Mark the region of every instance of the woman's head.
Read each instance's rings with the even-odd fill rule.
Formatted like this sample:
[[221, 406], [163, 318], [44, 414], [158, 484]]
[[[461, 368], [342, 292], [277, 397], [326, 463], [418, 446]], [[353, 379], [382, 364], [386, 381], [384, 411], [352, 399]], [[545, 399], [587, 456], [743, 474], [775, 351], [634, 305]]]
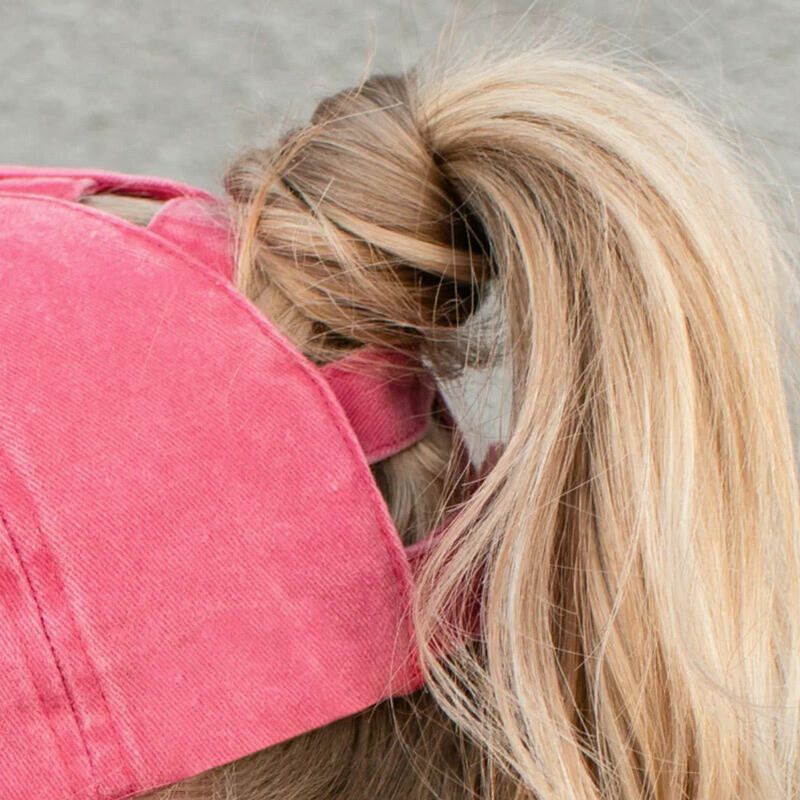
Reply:
[[424, 354], [442, 343], [470, 315], [491, 274], [480, 231], [453, 193], [444, 162], [426, 128], [425, 109], [418, 107], [412, 82], [402, 77], [376, 76], [353, 90], [344, 91], [320, 103], [308, 127], [288, 133], [273, 152], [256, 151], [243, 157], [228, 173], [227, 188], [243, 212], [240, 280], [247, 293], [270, 304], [276, 314], [302, 314], [307, 325], [286, 326], [314, 358], [333, 358], [341, 349], [373, 342]]
[[[423, 537], [452, 510], [461, 511], [434, 552], [418, 588], [414, 618], [426, 672], [427, 687], [410, 698], [396, 699], [168, 790], [198, 796], [296, 800], [331, 798], [574, 798], [786, 798], [798, 789], [800, 598], [800, 511], [776, 329], [787, 265], [759, 197], [727, 146], [708, 132], [691, 110], [624, 68], [544, 42], [518, 53], [423, 65], [399, 76], [377, 76], [321, 102], [308, 125], [290, 132], [273, 148], [249, 152], [231, 166], [226, 182], [239, 234], [238, 286], [311, 358], [324, 363], [364, 344], [381, 344], [423, 357], [441, 379], [497, 354], [512, 374], [511, 426], [504, 452], [477, 492], [468, 491], [460, 437], [435, 424], [425, 440], [373, 468], [400, 531], [408, 544]], [[501, 313], [479, 328], [473, 319], [491, 292]], [[480, 636], [465, 630], [478, 603]]]

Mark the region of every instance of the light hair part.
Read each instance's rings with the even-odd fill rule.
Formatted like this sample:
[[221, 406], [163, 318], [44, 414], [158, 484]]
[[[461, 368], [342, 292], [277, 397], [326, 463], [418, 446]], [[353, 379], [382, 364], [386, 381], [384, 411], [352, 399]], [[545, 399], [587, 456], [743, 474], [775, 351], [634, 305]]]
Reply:
[[[413, 612], [427, 677], [426, 688], [179, 784], [157, 796], [251, 800], [468, 800], [762, 800], [800, 795], [800, 502], [778, 338], [781, 309], [792, 273], [763, 200], [731, 148], [705, 126], [693, 110], [607, 58], [588, 58], [544, 39], [520, 52], [437, 58], [400, 76], [376, 76], [321, 103], [309, 126], [288, 133], [273, 149], [245, 154], [226, 178], [240, 236], [237, 285], [312, 358], [321, 362], [373, 342], [422, 355], [441, 378], [455, 375], [477, 345], [467, 323], [492, 291], [500, 300], [505, 333], [501, 356], [512, 370], [511, 428], [503, 453], [476, 494], [465, 497], [452, 434], [437, 426], [426, 440], [374, 468], [404, 540], [415, 541], [455, 507], [462, 511], [422, 573]], [[476, 591], [480, 600], [480, 638], [465, 632]]]

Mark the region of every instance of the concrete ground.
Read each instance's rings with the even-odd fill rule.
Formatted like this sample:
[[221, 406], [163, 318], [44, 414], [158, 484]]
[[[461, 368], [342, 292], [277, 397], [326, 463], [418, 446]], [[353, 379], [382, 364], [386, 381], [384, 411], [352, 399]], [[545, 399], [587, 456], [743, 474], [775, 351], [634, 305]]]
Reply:
[[494, 10], [502, 22], [512, 23], [526, 11], [532, 21], [559, 18], [601, 33], [606, 31], [666, 69], [751, 142], [754, 155], [770, 160], [791, 186], [800, 185], [800, 5], [799, 0], [539, 0], [497, 0], [493, 3], [441, 0], [33, 0], [0, 0], [0, 162], [81, 165], [163, 174], [216, 189], [226, 161], [242, 146], [263, 142], [286, 121], [301, 121], [321, 96], [357, 81], [373, 47], [377, 69], [397, 69], [427, 47], [456, 8], [479, 25]]

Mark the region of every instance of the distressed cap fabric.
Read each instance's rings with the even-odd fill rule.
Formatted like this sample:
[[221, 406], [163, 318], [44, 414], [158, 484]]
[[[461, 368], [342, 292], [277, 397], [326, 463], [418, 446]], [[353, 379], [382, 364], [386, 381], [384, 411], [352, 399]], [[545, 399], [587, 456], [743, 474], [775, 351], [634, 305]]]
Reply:
[[[375, 350], [320, 369], [305, 357], [233, 287], [230, 235], [213, 210], [217, 201], [199, 189], [160, 179], [85, 171], [0, 167], [0, 800], [114, 800], [178, 781], [412, 690], [421, 685], [407, 610], [414, 576], [409, 552], [403, 547], [368, 464], [416, 442], [426, 431], [435, 397], [433, 383], [400, 356]], [[77, 202], [85, 193], [116, 191], [162, 198], [165, 205], [145, 228]], [[376, 369], [358, 369], [366, 355]]]

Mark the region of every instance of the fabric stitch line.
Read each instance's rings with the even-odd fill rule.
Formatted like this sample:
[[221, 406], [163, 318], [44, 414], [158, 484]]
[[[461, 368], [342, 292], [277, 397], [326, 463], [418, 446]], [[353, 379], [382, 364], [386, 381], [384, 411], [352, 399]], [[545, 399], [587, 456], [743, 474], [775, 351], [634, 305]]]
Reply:
[[[88, 665], [93, 676], [97, 694], [101, 700], [115, 740], [116, 749], [122, 758], [122, 770], [128, 782], [124, 791], [137, 791], [141, 783], [125, 756], [126, 751], [123, 744], [94, 664], [89, 656], [82, 633], [63, 587], [60, 570], [54, 563], [54, 572], [58, 585], [58, 589], [63, 598], [77, 641], [81, 648], [84, 662]], [[24, 571], [35, 600], [41, 623], [67, 695], [88, 756], [91, 776], [95, 788], [99, 781], [89, 745], [89, 740], [76, 707], [73, 696], [69, 691], [63, 669], [56, 656], [56, 652], [52, 641], [46, 630], [44, 610], [35, 592], [29, 575]], [[35, 504], [24, 482], [5, 455], [3, 459], [10, 474], [15, 477], [20, 490], [25, 492], [30, 501], [34, 524], [42, 542], [46, 543]], [[7, 526], [9, 537], [20, 564], [24, 567], [21, 553], [13, 539]], [[49, 200], [53, 198], [42, 198]]]
[[[0, 521], [6, 531], [11, 548], [17, 560], [34, 602], [39, 620], [39, 626], [46, 642], [53, 662], [57, 670], [64, 694], [71, 710], [87, 760], [92, 781], [96, 781], [95, 767], [82, 722], [77, 710], [74, 699], [68, 685], [59, 659], [48, 631], [42, 607], [39, 598], [27, 569], [5, 513], [0, 507]], [[37, 696], [44, 715], [47, 719], [54, 741], [58, 737], [52, 725], [51, 717], [45, 710], [42, 696], [33, 680]], [[59, 756], [65, 776], [70, 774], [59, 749], [55, 747]], [[26, 665], [30, 668], [26, 653]], [[40, 530], [37, 522], [36, 528]]]
[[[125, 749], [112, 714], [95, 666], [88, 653], [80, 626], [68, 601], [59, 569], [56, 567], [54, 571], [58, 586], [58, 590], [61, 595], [85, 663], [89, 667], [94, 680], [95, 690], [105, 709], [107, 719], [113, 732], [117, 752], [121, 755], [122, 769], [128, 781], [127, 789], [137, 790], [140, 783], [125, 755]], [[46, 627], [44, 612], [22, 559], [21, 554], [9, 530], [9, 539], [21, 564], [35, 601], [42, 628], [68, 698], [72, 712], [81, 735], [83, 745], [88, 757], [93, 786], [97, 787], [98, 779], [87, 736], [73, 696], [68, 687], [63, 669], [57, 657], [55, 648]], [[42, 195], [28, 195], [0, 192], [0, 198], [12, 198], [37, 201], [47, 203], [55, 202], [59, 205], [81, 208], [77, 203]], [[25, 491], [31, 502], [31, 508], [36, 528], [42, 542], [46, 545], [46, 538], [43, 534], [34, 503], [22, 480], [7, 458], [3, 457], [6, 467], [16, 479], [20, 489]]]
[[[352, 429], [344, 426], [345, 416], [340, 404], [332, 402], [332, 391], [321, 374], [312, 374], [310, 363], [301, 352], [293, 349], [288, 342], [271, 330], [266, 320], [259, 315], [255, 306], [235, 289], [232, 283], [225, 281], [203, 263], [185, 251], [150, 231], [94, 208], [50, 197], [31, 196], [24, 198], [29, 202], [37, 202], [65, 207], [131, 234], [144, 235], [158, 249], [177, 257], [214, 286], [222, 290], [224, 296], [244, 310], [260, 332], [278, 345], [284, 352], [293, 356], [297, 366], [322, 400], [326, 409], [330, 411], [332, 420], [352, 458], [360, 467], [358, 474], [358, 483], [367, 490], [390, 563], [406, 608], [410, 606], [412, 587], [410, 566], [396, 531], [389, 530], [386, 523], [390, 518], [383, 499], [371, 476], [371, 472]], [[405, 627], [411, 643], [415, 641], [415, 631], [410, 615], [404, 612]], [[0, 192], [0, 197], [10, 197], [19, 201], [20, 195]]]

